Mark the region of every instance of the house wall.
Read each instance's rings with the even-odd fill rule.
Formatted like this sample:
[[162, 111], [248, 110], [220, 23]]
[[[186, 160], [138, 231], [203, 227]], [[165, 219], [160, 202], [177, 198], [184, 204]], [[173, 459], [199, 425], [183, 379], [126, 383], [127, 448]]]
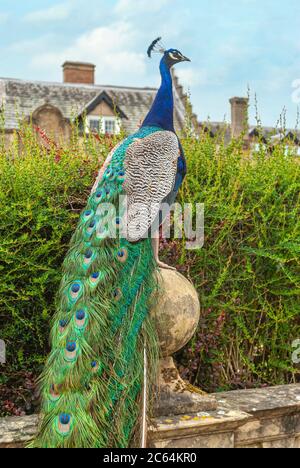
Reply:
[[103, 101], [95, 107], [89, 114], [90, 115], [97, 116], [101, 116], [110, 117], [110, 116], [114, 117], [115, 115], [113, 111], [108, 105], [106, 102]]
[[68, 120], [64, 119], [59, 109], [49, 104], [47, 104], [35, 110], [33, 114], [32, 119], [33, 124], [37, 126], [46, 132], [47, 136], [54, 139], [57, 143], [61, 140], [69, 139], [71, 132], [71, 126]]
[[14, 132], [12, 131], [6, 131], [4, 135], [4, 141], [5, 147], [6, 147], [10, 146], [13, 141], [15, 136], [14, 137]]

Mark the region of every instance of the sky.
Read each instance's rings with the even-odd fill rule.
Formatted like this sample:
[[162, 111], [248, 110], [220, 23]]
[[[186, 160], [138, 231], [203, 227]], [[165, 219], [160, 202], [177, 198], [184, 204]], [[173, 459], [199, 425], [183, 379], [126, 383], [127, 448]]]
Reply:
[[8, 77], [33, 80], [62, 81], [62, 63], [66, 60], [77, 60], [95, 63], [97, 67], [96, 78], [97, 83], [135, 86], [159, 86], [158, 54], [151, 61], [146, 55], [147, 46], [158, 36], [163, 36], [163, 42], [167, 48], [176, 48], [191, 58], [192, 62], [179, 64], [176, 70], [181, 82], [190, 93], [194, 109], [200, 120], [224, 121], [230, 119], [229, 97], [247, 95], [250, 89], [251, 107], [251, 123], [255, 122], [257, 100], [258, 113], [263, 125], [275, 125], [285, 109], [287, 126], [292, 127], [296, 126], [298, 109], [300, 103], [300, 0], [101, 0], [9, 0], [0, 0], [0, 77]]

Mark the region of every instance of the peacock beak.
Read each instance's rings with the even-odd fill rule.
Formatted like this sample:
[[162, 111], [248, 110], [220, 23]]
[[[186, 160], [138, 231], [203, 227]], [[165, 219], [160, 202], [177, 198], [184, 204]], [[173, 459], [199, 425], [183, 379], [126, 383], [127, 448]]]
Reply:
[[192, 62], [191, 61], [188, 57], [184, 56], [182, 58], [183, 63], [184, 61], [188, 62]]

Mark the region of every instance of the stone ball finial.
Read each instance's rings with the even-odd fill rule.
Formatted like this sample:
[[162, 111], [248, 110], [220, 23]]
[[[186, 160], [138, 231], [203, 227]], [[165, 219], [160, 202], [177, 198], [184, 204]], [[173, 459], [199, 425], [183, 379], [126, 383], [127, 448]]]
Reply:
[[200, 317], [200, 305], [197, 292], [192, 284], [184, 277], [176, 271], [161, 269], [158, 274], [160, 291], [157, 304], [151, 313], [156, 323], [159, 340], [163, 357], [167, 357], [172, 355], [184, 347], [190, 340], [193, 336], [197, 328]]

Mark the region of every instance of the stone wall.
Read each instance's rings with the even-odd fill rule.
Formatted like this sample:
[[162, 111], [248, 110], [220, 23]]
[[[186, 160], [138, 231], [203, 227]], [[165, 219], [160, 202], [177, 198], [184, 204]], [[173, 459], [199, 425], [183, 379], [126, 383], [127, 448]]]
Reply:
[[33, 436], [36, 432], [38, 421], [38, 416], [33, 415], [33, 416], [22, 417], [0, 418], [0, 448], [14, 448], [23, 447], [27, 442], [31, 440]]
[[151, 435], [151, 446], [157, 448], [300, 448], [300, 385], [290, 385], [254, 390], [247, 390], [215, 394], [218, 401], [218, 407], [216, 411], [165, 419], [156, 420], [157, 424]]
[[[254, 390], [250, 390], [222, 393], [216, 395], [219, 407], [216, 411], [165, 418], [157, 418], [149, 434], [149, 447], [158, 448], [300, 448], [300, 384]], [[9, 448], [22, 447], [31, 439], [35, 432], [38, 420], [37, 415], [21, 418], [8, 418], [0, 419], [0, 448]]]

